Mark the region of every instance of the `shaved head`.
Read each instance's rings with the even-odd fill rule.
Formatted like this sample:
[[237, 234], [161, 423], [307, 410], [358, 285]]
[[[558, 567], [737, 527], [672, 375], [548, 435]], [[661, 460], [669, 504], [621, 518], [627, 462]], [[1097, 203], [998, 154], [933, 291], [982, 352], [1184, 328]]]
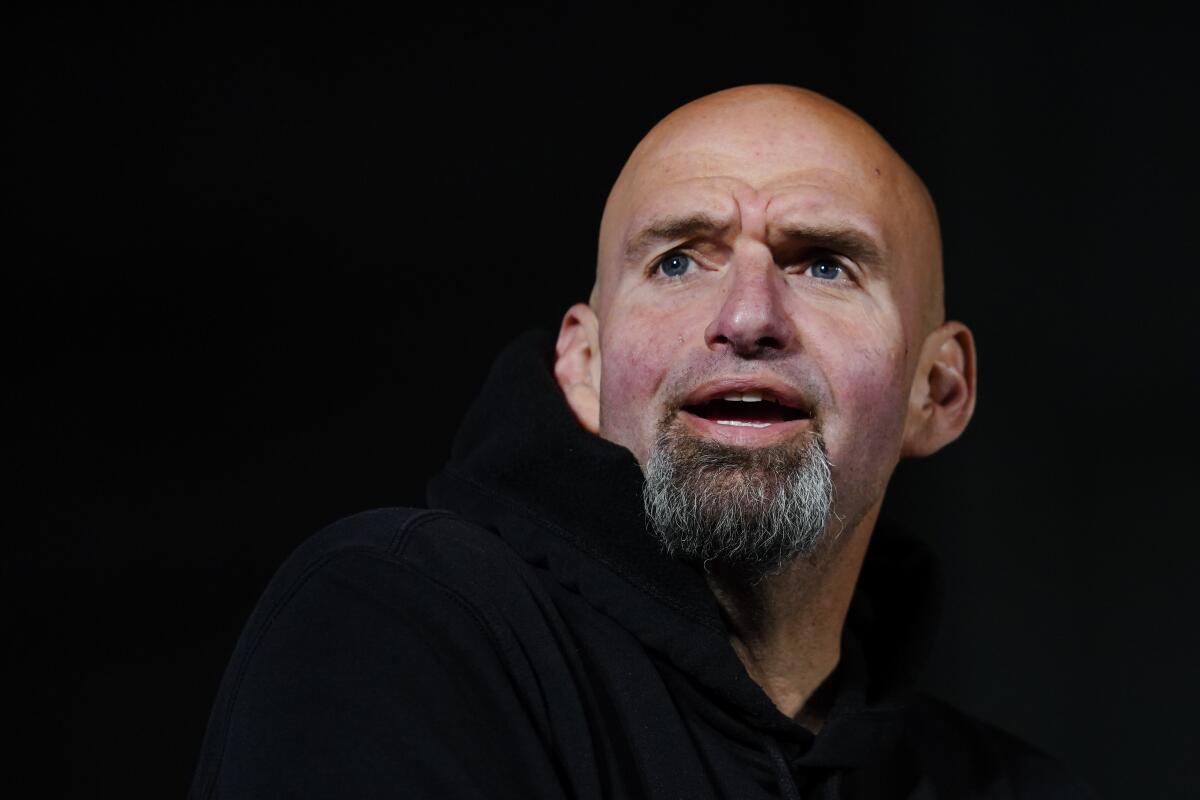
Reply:
[[630, 234], [630, 218], [640, 198], [658, 181], [693, 164], [716, 172], [733, 163], [743, 168], [742, 175], [768, 182], [789, 157], [816, 155], [847, 170], [851, 179], [870, 189], [880, 204], [895, 211], [894, 228], [882, 232], [907, 250], [905, 261], [911, 264], [920, 317], [919, 332], [923, 335], [944, 320], [941, 242], [936, 210], [931, 196], [921, 179], [871, 126], [849, 109], [813, 91], [791, 86], [766, 84], [732, 88], [697, 99], [674, 111], [654, 126], [634, 149], [609, 194], [601, 220], [596, 278], [590, 302], [601, 316], [609, 297], [614, 269]]

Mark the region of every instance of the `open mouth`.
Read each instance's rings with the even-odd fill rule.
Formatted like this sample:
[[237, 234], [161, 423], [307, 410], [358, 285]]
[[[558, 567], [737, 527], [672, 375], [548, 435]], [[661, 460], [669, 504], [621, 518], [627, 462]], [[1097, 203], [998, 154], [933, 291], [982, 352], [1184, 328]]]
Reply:
[[696, 404], [684, 406], [683, 411], [717, 424], [738, 427], [766, 428], [774, 424], [809, 418], [809, 414], [803, 409], [785, 404], [769, 393], [758, 391], [731, 393]]

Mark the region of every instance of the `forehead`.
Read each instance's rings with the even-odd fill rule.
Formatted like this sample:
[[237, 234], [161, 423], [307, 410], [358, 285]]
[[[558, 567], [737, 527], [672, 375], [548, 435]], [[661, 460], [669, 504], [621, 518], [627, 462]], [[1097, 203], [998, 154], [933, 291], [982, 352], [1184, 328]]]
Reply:
[[834, 171], [819, 169], [799, 171], [762, 178], [726, 165], [719, 167], [709, 162], [703, 170], [674, 169], [636, 187], [631, 191], [620, 239], [625, 245], [649, 224], [681, 214], [701, 214], [740, 226], [744, 214], [761, 214], [767, 227], [801, 222], [824, 226], [843, 225], [857, 228], [880, 240], [885, 236], [880, 212], [886, 208], [878, 191], [868, 190]]
[[608, 231], [601, 231], [610, 248], [622, 246], [651, 220], [680, 210], [734, 220], [747, 204], [766, 215], [767, 223], [797, 221], [824, 224], [851, 224], [870, 233], [884, 243], [894, 225], [889, 213], [897, 208], [895, 193], [899, 167], [887, 149], [856, 131], [832, 132], [825, 126], [807, 126], [793, 120], [786, 124], [768, 117], [751, 123], [738, 120], [701, 120], [701, 124], [681, 125], [661, 135], [649, 137], [634, 155], [610, 201]]
[[889, 154], [876, 135], [860, 121], [808, 114], [761, 104], [747, 107], [687, 115], [679, 119], [670, 118], [639, 145], [632, 160], [634, 183], [680, 172], [711, 173], [728, 170], [739, 172], [749, 180], [767, 181], [780, 172], [821, 166], [866, 179], [875, 168], [882, 169]]

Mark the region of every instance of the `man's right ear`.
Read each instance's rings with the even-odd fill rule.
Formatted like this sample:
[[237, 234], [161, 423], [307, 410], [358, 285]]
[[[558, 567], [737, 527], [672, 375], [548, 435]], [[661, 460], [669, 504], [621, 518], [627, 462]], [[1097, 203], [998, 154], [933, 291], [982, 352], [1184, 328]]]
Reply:
[[581, 425], [593, 434], [599, 434], [601, 357], [599, 343], [599, 324], [595, 313], [589, 305], [578, 303], [569, 308], [563, 318], [556, 347], [555, 376], [570, 408]]

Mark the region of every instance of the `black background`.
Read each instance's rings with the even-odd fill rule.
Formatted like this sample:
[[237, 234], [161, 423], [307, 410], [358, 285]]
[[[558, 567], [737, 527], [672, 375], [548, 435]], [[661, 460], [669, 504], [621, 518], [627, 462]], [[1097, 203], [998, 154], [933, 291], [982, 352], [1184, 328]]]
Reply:
[[448, 3], [409, 11], [242, 3], [225, 6], [142, 5], [42, 6], [5, 27], [10, 93], [4, 175], [12, 226], [4, 298], [14, 506], [3, 574], [9, 689], [22, 712], [14, 770], [51, 789], [121, 796], [181, 794], [189, 778], [216, 685], [241, 625], [273, 569], [297, 543], [326, 522], [369, 506], [422, 504], [424, 480], [443, 462], [453, 430], [498, 348], [527, 326], [556, 327], [565, 307], [589, 291], [597, 226], [607, 189], [632, 145], [666, 111], [703, 93], [751, 81], [812, 86], [864, 114], [928, 181], [943, 215], [950, 314], [973, 325], [981, 357], [981, 401], [968, 435], [935, 459], [901, 466], [885, 514], [924, 535], [945, 561], [947, 612], [925, 685], [1059, 757], [1106, 796], [1184, 797], [1194, 788], [1197, 698], [1195, 448], [1196, 154], [1194, 35], [1174, 17], [1066, 8], [1038, 11], [755, 4], [471, 10]]

